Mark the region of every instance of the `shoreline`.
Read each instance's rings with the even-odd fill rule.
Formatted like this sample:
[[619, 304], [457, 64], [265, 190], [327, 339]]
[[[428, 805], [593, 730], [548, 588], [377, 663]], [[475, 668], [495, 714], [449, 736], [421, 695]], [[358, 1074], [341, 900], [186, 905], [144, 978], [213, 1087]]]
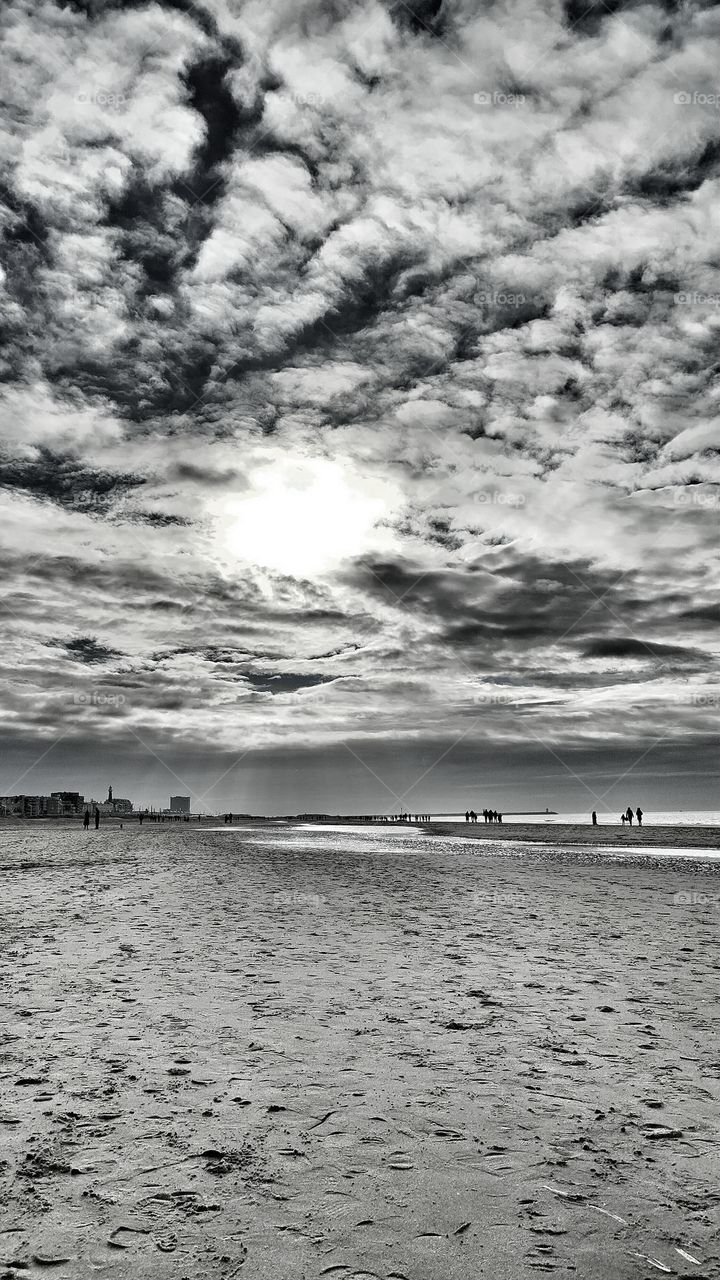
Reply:
[[[219, 827], [228, 831], [250, 826], [260, 828], [330, 829], [340, 827], [366, 832], [386, 833], [397, 830], [492, 843], [542, 845], [562, 849], [569, 845], [579, 847], [609, 847], [630, 852], [642, 852], [643, 848], [716, 850], [720, 853], [720, 826], [691, 824], [653, 825], [629, 828], [618, 825], [522, 823], [495, 824], [455, 822], [406, 822], [374, 823], [338, 816], [321, 819], [258, 817], [239, 817], [231, 824], [225, 824], [216, 816], [193, 817], [189, 823], [171, 819], [161, 822], [145, 820], [142, 825], [135, 814], [103, 818], [98, 832], [142, 829], [148, 831], [206, 830]], [[0, 822], [0, 832], [76, 830], [84, 835], [81, 819], [74, 817], [25, 819], [6, 815]], [[97, 834], [92, 826], [87, 835]]]
[[641, 851], [644, 845], [650, 848], [683, 848], [720, 850], [720, 826], [652, 826], [625, 828], [618, 826], [519, 824], [468, 824], [464, 823], [424, 824], [422, 828], [438, 835], [449, 835], [474, 840], [500, 842], [523, 842], [560, 847], [568, 844], [584, 847], [611, 846], [618, 849], [627, 848], [629, 852]]

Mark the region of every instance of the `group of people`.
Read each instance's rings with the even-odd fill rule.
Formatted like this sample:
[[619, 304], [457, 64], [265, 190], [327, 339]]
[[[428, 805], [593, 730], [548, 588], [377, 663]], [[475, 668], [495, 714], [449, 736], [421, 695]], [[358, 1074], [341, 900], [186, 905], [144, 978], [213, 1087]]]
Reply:
[[[88, 808], [86, 808], [83, 818], [83, 825], [85, 830], [89, 829], [91, 818], [90, 812]], [[94, 824], [96, 831], [99, 827], [100, 823], [100, 815], [99, 811], [96, 807], [94, 810]]]
[[352, 817], [351, 821], [361, 821], [387, 823], [423, 823], [431, 821], [431, 814], [427, 813], [408, 813], [404, 812], [399, 814], [381, 815], [366, 815], [359, 818]]
[[[485, 823], [492, 822], [503, 823], [503, 814], [495, 810], [483, 809], [482, 814]], [[465, 822], [478, 823], [478, 814], [472, 810], [468, 810], [465, 814]]]
[[[633, 818], [636, 818], [638, 827], [642, 827], [643, 811], [639, 806], [634, 812], [632, 807], [628, 806], [625, 812], [620, 815], [620, 819], [623, 826], [627, 823], [632, 827]], [[598, 821], [596, 811], [592, 811], [592, 824], [596, 826]]]

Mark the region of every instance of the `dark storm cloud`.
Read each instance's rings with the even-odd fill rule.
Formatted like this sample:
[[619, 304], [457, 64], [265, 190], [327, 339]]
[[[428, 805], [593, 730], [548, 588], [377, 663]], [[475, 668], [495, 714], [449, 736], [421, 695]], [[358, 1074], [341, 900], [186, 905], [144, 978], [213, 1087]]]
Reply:
[[192, 524], [191, 520], [180, 516], [167, 513], [151, 511], [145, 512], [136, 509], [128, 518], [131, 523], [144, 524], [157, 527], [180, 526], [188, 526]]
[[217, 471], [192, 462], [187, 461], [178, 463], [172, 474], [176, 480], [193, 482], [205, 488], [234, 486], [235, 487], [242, 486], [242, 473], [234, 470]]
[[52, 642], [55, 646], [63, 649], [69, 657], [81, 663], [92, 665], [103, 663], [122, 656], [119, 652], [99, 642], [95, 636], [88, 635], [63, 640], [59, 639]]
[[114, 499], [146, 483], [144, 478], [128, 474], [115, 474], [90, 467], [74, 457], [55, 454], [52, 450], [40, 447], [32, 460], [24, 459], [0, 460], [0, 488], [21, 490], [41, 499], [47, 499], [67, 508], [90, 511], [105, 511], [110, 507]]
[[692, 624], [706, 624], [713, 627], [720, 624], [720, 603], [718, 604], [710, 604], [684, 610], [681, 615], [681, 618]]
[[582, 646], [585, 657], [648, 659], [674, 660], [676, 664], [688, 664], [692, 666], [707, 663], [708, 659], [694, 650], [680, 646], [666, 645], [635, 639], [629, 636], [594, 638]]
[[287, 672], [264, 673], [245, 671], [242, 678], [257, 691], [275, 694], [291, 693], [304, 688], [310, 688], [329, 683], [331, 678], [320, 675], [291, 673]]

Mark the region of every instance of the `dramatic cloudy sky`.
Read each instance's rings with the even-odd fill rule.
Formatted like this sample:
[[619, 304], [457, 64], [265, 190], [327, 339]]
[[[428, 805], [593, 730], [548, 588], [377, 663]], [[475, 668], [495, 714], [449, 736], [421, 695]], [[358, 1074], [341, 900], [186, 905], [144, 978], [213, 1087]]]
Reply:
[[194, 807], [263, 811], [445, 809], [490, 803], [506, 809], [717, 806], [720, 453], [720, 9], [700, 3], [551, 0], [6, 0], [2, 7], [2, 276], [3, 716], [1, 792], [71, 788], [166, 804], [169, 792], [192, 791]]

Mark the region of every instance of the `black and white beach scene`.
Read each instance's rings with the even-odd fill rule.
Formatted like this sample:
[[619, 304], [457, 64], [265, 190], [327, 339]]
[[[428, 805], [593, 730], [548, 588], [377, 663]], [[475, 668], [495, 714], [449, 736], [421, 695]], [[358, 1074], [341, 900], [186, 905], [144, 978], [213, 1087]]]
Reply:
[[5, 0], [0, 9], [0, 629], [0, 1280], [534, 1280], [719, 1280], [720, 948], [720, 570], [720, 8], [700, 0]]

